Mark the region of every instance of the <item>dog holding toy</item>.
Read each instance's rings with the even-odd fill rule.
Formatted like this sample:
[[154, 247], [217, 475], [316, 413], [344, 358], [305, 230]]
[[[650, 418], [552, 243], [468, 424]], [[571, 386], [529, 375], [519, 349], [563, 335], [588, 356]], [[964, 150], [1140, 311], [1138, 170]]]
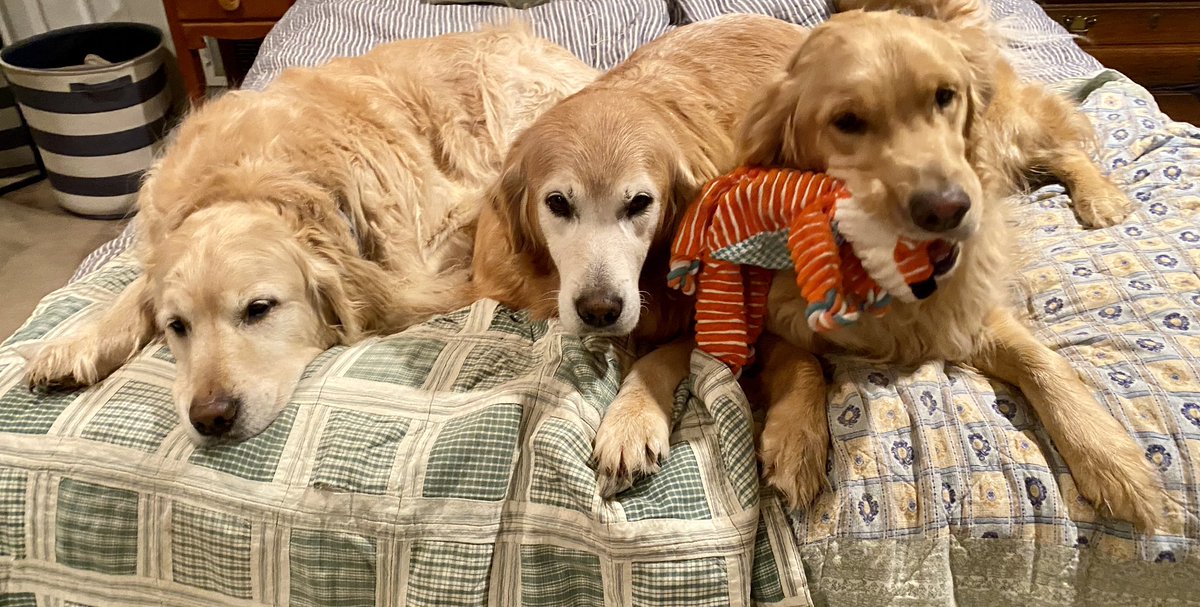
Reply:
[[806, 317], [811, 330], [821, 333], [854, 323], [863, 312], [883, 316], [892, 300], [911, 302], [927, 298], [937, 290], [937, 281], [953, 271], [958, 255], [957, 245], [940, 239], [914, 242], [877, 228], [869, 215], [859, 209], [843, 183], [825, 174], [788, 169], [744, 167], [709, 182], [700, 198], [687, 210], [673, 244], [669, 285], [696, 297], [696, 341], [699, 348], [726, 363], [736, 374], [753, 359], [753, 346], [762, 332], [773, 271], [795, 268], [797, 285], [807, 303]]
[[[1117, 224], [1129, 211], [1129, 202], [1088, 155], [1092, 126], [1068, 101], [1018, 77], [991, 33], [986, 3], [894, 2], [933, 11], [846, 11], [815, 28], [748, 112], [736, 140], [738, 165], [820, 169], [837, 179], [847, 195], [822, 198], [819, 188], [772, 197], [767, 181], [754, 182], [752, 167], [709, 184], [709, 195], [729, 188], [728, 209], [697, 203], [676, 242], [673, 280], [702, 299], [696, 327], [707, 350], [738, 369], [753, 358], [761, 370], [750, 383], [767, 410], [758, 448], [764, 482], [778, 489], [793, 507], [806, 506], [823, 489], [830, 441], [826, 382], [818, 355], [842, 353], [884, 363], [914, 366], [933, 361], [965, 366], [1018, 387], [1069, 468], [1072, 488], [1104, 513], [1150, 533], [1175, 505], [1139, 443], [1102, 402], [1063, 355], [1044, 344], [1022, 320], [1011, 289], [1017, 235], [1009, 219], [1008, 197], [1019, 192], [1032, 170], [1061, 179], [1084, 226], [1101, 228]], [[647, 393], [648, 380], [630, 376], [617, 397], [631, 402], [618, 422], [602, 421], [601, 433], [618, 438], [624, 454], [656, 453], [642, 437], [666, 435], [670, 408]], [[687, 343], [638, 371], [662, 385], [686, 377], [693, 344]], [[807, 217], [797, 230], [770, 204], [792, 203], [791, 218]], [[656, 433], [638, 432], [628, 420], [655, 420]], [[853, 279], [857, 271], [853, 256], [881, 292]], [[828, 208], [829, 228], [804, 213]], [[813, 250], [779, 237], [801, 238], [813, 234]], [[929, 270], [929, 278], [908, 274], [909, 262]]]

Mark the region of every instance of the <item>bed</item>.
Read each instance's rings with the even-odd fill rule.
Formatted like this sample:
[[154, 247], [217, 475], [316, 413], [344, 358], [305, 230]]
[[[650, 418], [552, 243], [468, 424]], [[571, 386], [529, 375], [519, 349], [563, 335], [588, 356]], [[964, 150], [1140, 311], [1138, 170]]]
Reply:
[[[1101, 140], [1100, 161], [1139, 207], [1127, 222], [1111, 229], [1084, 231], [1077, 224], [1061, 186], [1050, 185], [1014, 200], [1025, 249], [1041, 253], [1020, 268], [1020, 300], [1039, 336], [1075, 364], [1161, 472], [1169, 494], [1165, 524], [1153, 537], [1098, 515], [1076, 492], [1068, 472], [1018, 390], [968, 369], [934, 363], [915, 368], [877, 366], [835, 357], [829, 394], [830, 486], [806, 512], [787, 512], [772, 491], [760, 489], [753, 449], [751, 407], [725, 367], [701, 354], [693, 355], [692, 376], [677, 388], [671, 454], [661, 472], [607, 503], [597, 497], [590, 442], [631, 353], [622, 341], [564, 336], [559, 327], [485, 300], [402, 333], [328, 351], [309, 366], [289, 406], [265, 433], [240, 445], [197, 448], [185, 439], [168, 399], [174, 361], [162, 343], [151, 344], [131, 363], [92, 389], [38, 396], [25, 389], [20, 348], [70, 332], [138, 274], [126, 234], [91, 255], [68, 285], [46, 297], [25, 324], [0, 347], [0, 605], [346, 605], [953, 605], [1200, 605], [1200, 128], [1167, 120], [1144, 90], [1081, 53], [1030, 0], [994, 0], [992, 11], [1026, 33], [1016, 51], [1027, 75], [1080, 99]], [[263, 87], [283, 68], [359, 53], [384, 40], [459, 31], [483, 21], [523, 18], [597, 67], [611, 67], [638, 45], [680, 24], [734, 11], [764, 12], [812, 26], [828, 16], [830, 7], [814, 0], [556, 0], [522, 11], [493, 6], [436, 6], [409, 0], [299, 0], [267, 39], [246, 86]]]

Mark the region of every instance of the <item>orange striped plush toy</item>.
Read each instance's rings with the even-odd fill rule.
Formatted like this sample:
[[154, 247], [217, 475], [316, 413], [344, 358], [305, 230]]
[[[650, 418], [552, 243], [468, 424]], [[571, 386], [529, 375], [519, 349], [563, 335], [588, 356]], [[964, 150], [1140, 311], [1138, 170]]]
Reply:
[[941, 240], [914, 243], [878, 226], [858, 208], [841, 182], [824, 174], [786, 169], [743, 168], [709, 182], [682, 219], [672, 250], [669, 283], [688, 294], [697, 294], [695, 321], [698, 347], [726, 363], [736, 374], [753, 359], [753, 346], [762, 331], [770, 282], [775, 270], [795, 267], [799, 289], [808, 305], [806, 310], [809, 327], [820, 333], [855, 322], [863, 312], [882, 316], [893, 299], [911, 302], [931, 296], [938, 282], [956, 265], [957, 247]]

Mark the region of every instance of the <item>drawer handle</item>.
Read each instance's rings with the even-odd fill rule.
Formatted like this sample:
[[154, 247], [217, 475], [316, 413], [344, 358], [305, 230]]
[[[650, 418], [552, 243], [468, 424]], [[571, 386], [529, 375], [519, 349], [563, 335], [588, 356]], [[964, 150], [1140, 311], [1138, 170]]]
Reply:
[[1087, 34], [1097, 21], [1097, 16], [1069, 15], [1064, 15], [1060, 20], [1069, 33], [1082, 36]]
[[1151, 30], [1155, 30], [1158, 28], [1161, 16], [1158, 12], [1154, 14], [1152, 14], [1149, 20], [1149, 27]]
[[218, 0], [218, 2], [222, 8], [228, 11], [234, 11], [240, 9], [241, 0]]

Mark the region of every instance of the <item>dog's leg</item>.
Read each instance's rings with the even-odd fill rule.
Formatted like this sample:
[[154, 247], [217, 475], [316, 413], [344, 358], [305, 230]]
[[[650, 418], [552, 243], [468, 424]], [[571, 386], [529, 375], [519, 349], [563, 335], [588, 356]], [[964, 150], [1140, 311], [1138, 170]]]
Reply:
[[766, 482], [780, 490], [792, 508], [806, 507], [826, 484], [825, 469], [830, 440], [827, 418], [826, 385], [820, 363], [815, 356], [772, 335], [764, 334], [757, 346], [763, 370], [758, 377], [760, 395], [768, 405], [767, 416], [760, 442], [759, 457], [763, 464], [763, 475]]
[[1094, 131], [1087, 118], [1069, 101], [1037, 85], [1025, 85], [1020, 93], [1021, 103], [1016, 105], [1024, 115], [1009, 121], [1022, 131], [1018, 137], [1020, 146], [1029, 152], [1031, 165], [1048, 171], [1063, 182], [1068, 190], [1080, 221], [1087, 227], [1100, 228], [1118, 224], [1128, 216], [1132, 209], [1130, 200], [1100, 169], [1087, 151], [1095, 145]]
[[1020, 387], [1068, 465], [1080, 493], [1117, 518], [1132, 522], [1149, 533], [1154, 529], [1165, 497], [1158, 478], [1145, 459], [1143, 451], [1117, 420], [1099, 403], [1066, 359], [1052, 351], [1038, 340], [1006, 310], [996, 309], [989, 314], [986, 326], [988, 343], [971, 362], [982, 370]]
[[109, 307], [96, 318], [89, 320], [80, 333], [47, 342], [31, 353], [26, 369], [26, 378], [31, 388], [46, 389], [53, 387], [83, 386], [92, 385], [107, 376], [134, 355], [153, 338], [155, 329], [149, 301], [148, 285], [145, 275], [141, 275], [123, 290]]
[[1078, 216], [1083, 225], [1094, 228], [1109, 227], [1120, 223], [1132, 212], [1132, 205], [1127, 196], [1101, 172], [1098, 166], [1081, 148], [1074, 146], [1067, 146], [1053, 152], [1047, 163], [1053, 173], [1066, 185]]
[[653, 474], [659, 470], [659, 462], [668, 455], [671, 419], [676, 387], [690, 373], [690, 356], [694, 346], [691, 340], [672, 343], [656, 349], [635, 362], [629, 374], [624, 380], [617, 396], [607, 410], [595, 438], [593, 458], [597, 465], [599, 491], [602, 497], [609, 498], [631, 486], [638, 476]]

